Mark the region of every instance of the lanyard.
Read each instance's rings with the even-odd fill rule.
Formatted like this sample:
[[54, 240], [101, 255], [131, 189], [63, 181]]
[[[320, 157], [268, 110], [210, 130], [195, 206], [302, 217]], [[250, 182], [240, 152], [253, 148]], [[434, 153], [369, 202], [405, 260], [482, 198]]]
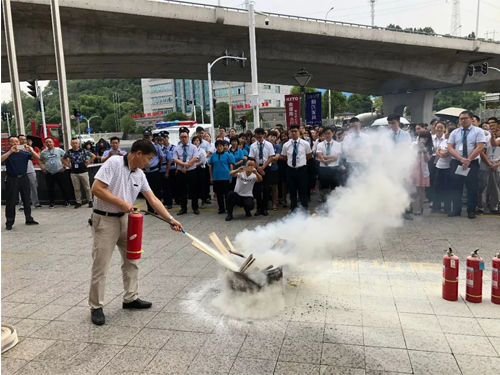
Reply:
[[399, 138], [400, 132], [402, 130], [399, 130], [393, 134], [393, 139], [395, 143], [397, 143]]
[[[292, 146], [296, 155], [298, 156], [299, 152], [298, 154], [298, 146], [300, 146], [300, 138], [298, 141], [294, 141], [292, 142]], [[297, 147], [295, 146], [295, 142], [297, 142]]]

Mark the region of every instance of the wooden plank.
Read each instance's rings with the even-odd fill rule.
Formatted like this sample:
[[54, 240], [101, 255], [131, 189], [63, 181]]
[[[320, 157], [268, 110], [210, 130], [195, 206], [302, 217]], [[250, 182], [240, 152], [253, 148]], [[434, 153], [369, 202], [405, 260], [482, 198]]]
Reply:
[[254, 257], [245, 267], [241, 272], [242, 273], [243, 273], [254, 263], [256, 259]]
[[243, 263], [240, 267], [239, 272], [243, 272], [242, 271], [253, 258], [253, 254], [250, 254], [250, 255]]
[[215, 257], [213, 257], [213, 255], [208, 252], [200, 245], [195, 241], [193, 241], [192, 244], [192, 246], [203, 252], [208, 255], [215, 259]]
[[225, 240], [230, 250], [234, 252], [236, 251], [233, 245], [227, 236], [226, 235]]
[[229, 255], [229, 252], [223, 244], [218, 237], [215, 232], [214, 232], [210, 234], [209, 237], [221, 253], [221, 254], [225, 255]]

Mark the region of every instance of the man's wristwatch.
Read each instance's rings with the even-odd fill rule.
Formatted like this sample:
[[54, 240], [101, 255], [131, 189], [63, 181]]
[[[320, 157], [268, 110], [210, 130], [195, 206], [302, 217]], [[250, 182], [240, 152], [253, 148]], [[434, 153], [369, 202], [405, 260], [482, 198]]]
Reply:
[[171, 215], [168, 219], [169, 222], [173, 220], [175, 218]]

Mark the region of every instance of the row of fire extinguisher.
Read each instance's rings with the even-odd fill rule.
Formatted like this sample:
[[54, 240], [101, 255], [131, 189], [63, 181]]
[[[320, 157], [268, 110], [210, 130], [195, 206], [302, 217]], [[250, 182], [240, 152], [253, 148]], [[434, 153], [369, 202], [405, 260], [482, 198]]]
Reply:
[[[466, 300], [473, 303], [478, 303], [482, 302], [482, 292], [484, 261], [477, 253], [479, 249], [477, 249], [468, 256], [466, 262]], [[443, 279], [442, 296], [444, 300], [454, 301], [458, 300], [459, 268], [459, 258], [453, 253], [450, 247], [443, 258]], [[500, 304], [500, 287], [499, 283], [500, 261], [500, 253], [497, 253], [492, 260], [492, 282], [491, 301], [496, 304]]]

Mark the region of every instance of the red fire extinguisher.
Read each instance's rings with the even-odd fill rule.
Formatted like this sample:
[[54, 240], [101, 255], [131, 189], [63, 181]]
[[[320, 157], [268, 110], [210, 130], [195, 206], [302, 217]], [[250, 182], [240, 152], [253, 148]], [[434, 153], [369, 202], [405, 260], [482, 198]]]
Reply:
[[470, 302], [477, 303], [482, 303], [482, 285], [483, 277], [484, 263], [483, 259], [479, 257], [477, 253], [479, 249], [477, 249], [467, 258], [466, 267], [466, 300]]
[[141, 253], [143, 252], [142, 247], [143, 218], [143, 215], [139, 214], [136, 209], [131, 215], [130, 213], [128, 218], [127, 241], [127, 259], [135, 260], [141, 258]]
[[458, 286], [459, 264], [459, 258], [453, 254], [451, 247], [443, 257], [443, 279], [442, 294], [442, 298], [449, 301], [458, 301]]
[[500, 270], [500, 253], [497, 253], [493, 259], [492, 260], [492, 285], [491, 298], [492, 302], [496, 304], [500, 304], [500, 282], [499, 278]]

